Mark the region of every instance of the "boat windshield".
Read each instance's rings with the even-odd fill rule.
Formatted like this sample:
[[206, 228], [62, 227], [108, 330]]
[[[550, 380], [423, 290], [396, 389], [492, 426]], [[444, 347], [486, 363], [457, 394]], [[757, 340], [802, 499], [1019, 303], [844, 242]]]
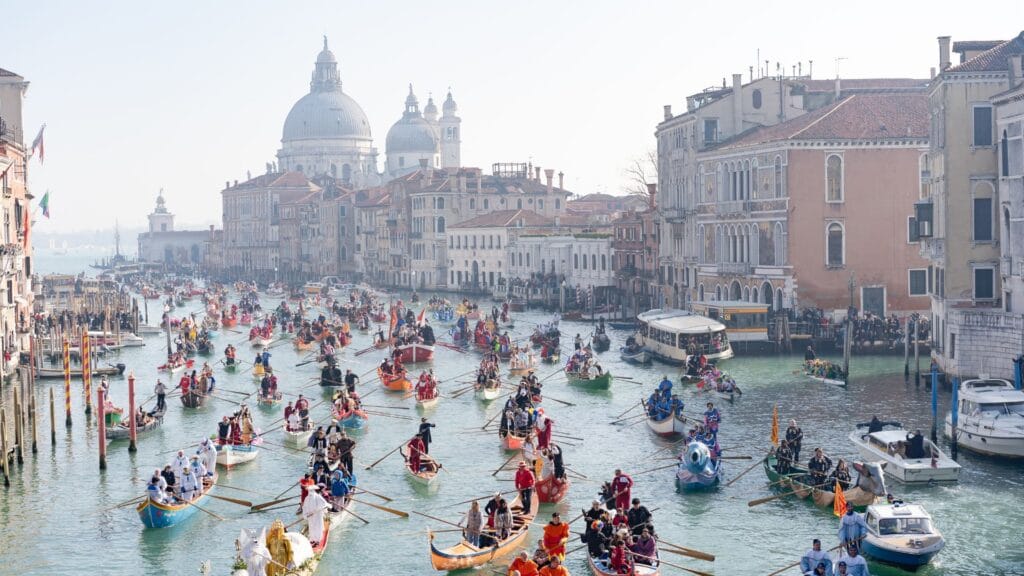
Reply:
[[879, 521], [879, 535], [886, 535], [911, 534], [929, 534], [933, 532], [929, 518], [884, 518]]
[[980, 410], [985, 416], [1006, 415], [1017, 415], [1024, 416], [1024, 401], [1019, 402], [989, 403], [980, 404]]

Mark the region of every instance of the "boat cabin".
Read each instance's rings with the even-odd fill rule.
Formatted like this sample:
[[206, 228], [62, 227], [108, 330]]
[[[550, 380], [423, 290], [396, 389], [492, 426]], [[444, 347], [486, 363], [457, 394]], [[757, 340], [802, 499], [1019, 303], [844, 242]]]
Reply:
[[1013, 415], [1024, 416], [1024, 393], [1016, 389], [1010, 382], [1000, 379], [978, 379], [964, 381], [960, 386], [959, 407], [959, 413], [964, 416], [983, 417], [1009, 416]]
[[873, 533], [881, 536], [896, 535], [929, 535], [935, 533], [932, 524], [931, 517], [921, 506], [912, 504], [892, 504], [894, 505], [874, 506], [868, 507], [865, 518], [868, 527]]
[[768, 342], [768, 305], [741, 301], [713, 301], [711, 302], [692, 302], [692, 308], [694, 312], [721, 323], [725, 325], [727, 334], [731, 342]]
[[656, 358], [667, 363], [679, 365], [684, 364], [689, 354], [703, 354], [711, 361], [728, 359], [734, 356], [725, 324], [692, 312], [675, 309], [656, 309], [638, 315], [637, 340]]

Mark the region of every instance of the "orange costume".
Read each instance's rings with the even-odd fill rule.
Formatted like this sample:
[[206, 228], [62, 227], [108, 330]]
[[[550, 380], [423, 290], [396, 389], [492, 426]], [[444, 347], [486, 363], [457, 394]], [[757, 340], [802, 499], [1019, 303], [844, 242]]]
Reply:
[[538, 576], [571, 576], [568, 570], [563, 566], [553, 567], [549, 565], [541, 569]]
[[543, 527], [543, 545], [549, 556], [558, 556], [561, 560], [565, 554], [565, 544], [568, 540], [570, 534], [569, 525], [566, 523], [553, 524], [555, 523], [549, 523]]
[[537, 576], [538, 572], [537, 565], [530, 559], [523, 560], [522, 558], [517, 557], [511, 564], [508, 570], [508, 574], [512, 574], [514, 571], [518, 571], [521, 576]]

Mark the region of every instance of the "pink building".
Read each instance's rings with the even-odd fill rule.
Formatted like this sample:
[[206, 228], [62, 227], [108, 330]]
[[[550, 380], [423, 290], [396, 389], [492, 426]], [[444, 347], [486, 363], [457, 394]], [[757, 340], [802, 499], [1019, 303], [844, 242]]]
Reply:
[[927, 310], [929, 302], [928, 262], [919, 256], [917, 239], [909, 223], [924, 180], [929, 133], [927, 94], [921, 89], [896, 88], [847, 96], [823, 108], [778, 125], [750, 131], [699, 157], [701, 201], [695, 214], [699, 264], [695, 298], [699, 300], [739, 300], [769, 303], [776, 309], [795, 307], [842, 311], [851, 304], [851, 279], [853, 307], [882, 315]]

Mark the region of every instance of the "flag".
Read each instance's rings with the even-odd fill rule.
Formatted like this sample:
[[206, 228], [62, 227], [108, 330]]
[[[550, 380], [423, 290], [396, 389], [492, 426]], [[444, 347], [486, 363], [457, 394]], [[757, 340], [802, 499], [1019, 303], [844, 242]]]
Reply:
[[772, 424], [771, 431], [770, 440], [773, 445], [778, 445], [779, 439], [778, 412], [777, 405], [773, 407]]
[[417, 325], [423, 325], [425, 320], [425, 316], [426, 308], [425, 306], [421, 311], [417, 318]]
[[31, 156], [34, 156], [38, 153], [40, 163], [42, 163], [45, 155], [44, 148], [44, 131], [47, 124], [43, 124], [40, 129], [37, 135], [34, 139], [31, 146]]
[[42, 210], [43, 217], [50, 218], [49, 203], [49, 191], [47, 191], [42, 198], [39, 205]]
[[835, 495], [834, 497], [833, 510], [834, 516], [841, 517], [846, 513], [847, 503], [842, 488], [838, 480], [836, 480], [834, 491]]
[[27, 252], [29, 245], [30, 233], [30, 229], [31, 223], [29, 210], [27, 208], [23, 210], [23, 219], [24, 221], [23, 226], [24, 230], [23, 239], [23, 247]]

